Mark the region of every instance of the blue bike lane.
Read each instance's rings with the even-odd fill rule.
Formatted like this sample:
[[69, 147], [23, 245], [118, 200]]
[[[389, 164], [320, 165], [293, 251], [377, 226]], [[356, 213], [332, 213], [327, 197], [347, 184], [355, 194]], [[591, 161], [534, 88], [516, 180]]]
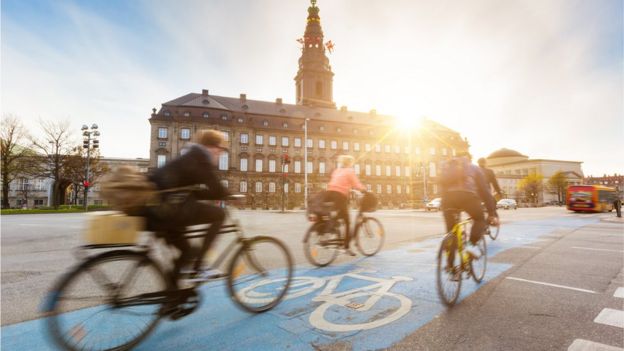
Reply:
[[[206, 349], [229, 350], [314, 350], [325, 345], [340, 343], [350, 344], [354, 350], [367, 350], [387, 348], [418, 329], [446, 310], [438, 299], [435, 276], [435, 261], [441, 238], [434, 238], [392, 250], [384, 251], [375, 256], [357, 259], [347, 264], [331, 266], [320, 269], [303, 266], [297, 267], [289, 297], [268, 313], [253, 315], [238, 309], [228, 296], [223, 282], [215, 282], [201, 287], [202, 303], [196, 312], [178, 321], [163, 320], [152, 334], [138, 346], [135, 350], [201, 350]], [[599, 221], [597, 217], [562, 217], [545, 220], [505, 223], [497, 241], [488, 240], [488, 255], [490, 259], [505, 250], [536, 243], [545, 235], [559, 229], [573, 229]], [[1, 331], [2, 348], [8, 350], [55, 350], [45, 331], [43, 318], [3, 327]], [[481, 287], [510, 268], [511, 264], [495, 263], [489, 260], [484, 281], [480, 285], [466, 279], [462, 285], [460, 301], [474, 293]]]

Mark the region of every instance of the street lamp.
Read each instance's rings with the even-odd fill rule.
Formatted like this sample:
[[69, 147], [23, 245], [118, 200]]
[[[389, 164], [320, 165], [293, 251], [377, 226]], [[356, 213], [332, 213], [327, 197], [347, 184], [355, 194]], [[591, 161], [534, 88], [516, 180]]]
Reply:
[[304, 123], [304, 209], [308, 210], [307, 209], [308, 197], [308, 171], [307, 167], [308, 163], [307, 159], [308, 141], [308, 124], [309, 118], [305, 118]]
[[83, 131], [83, 148], [87, 150], [87, 154], [85, 172], [85, 179], [83, 183], [84, 187], [84, 206], [86, 212], [88, 209], [88, 193], [90, 185], [89, 179], [89, 175], [90, 153], [91, 147], [96, 150], [99, 146], [99, 140], [97, 139], [100, 135], [97, 124], [93, 123], [90, 129], [86, 124], [82, 126], [81, 130]]

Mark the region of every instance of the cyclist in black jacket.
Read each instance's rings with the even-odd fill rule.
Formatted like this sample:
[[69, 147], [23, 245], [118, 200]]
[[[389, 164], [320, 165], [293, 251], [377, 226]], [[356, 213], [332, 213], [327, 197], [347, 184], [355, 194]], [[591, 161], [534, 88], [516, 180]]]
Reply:
[[496, 194], [495, 197], [496, 200], [499, 200], [503, 198], [503, 193], [497, 181], [495, 174], [491, 169], [487, 168], [487, 162], [485, 158], [479, 158], [478, 161], [479, 166], [485, 178], [488, 188], [493, 187]]
[[[223, 145], [224, 138], [220, 132], [213, 130], [199, 130], [195, 137], [197, 144], [191, 144], [184, 154], [159, 168], [150, 176], [150, 180], [154, 182], [159, 190], [170, 189], [201, 184], [206, 186], [205, 190], [188, 193], [165, 193], [162, 198], [162, 205], [152, 209], [148, 215], [148, 228], [163, 230], [166, 235], [166, 241], [180, 250], [180, 255], [175, 263], [174, 277], [180, 272], [181, 268], [195, 260], [193, 270], [199, 271], [204, 256], [217, 234], [225, 218], [225, 212], [222, 208], [197, 200], [221, 200], [226, 198], [229, 194], [220, 181], [215, 171], [219, 155], [227, 149]], [[191, 244], [178, 233], [185, 227], [199, 224], [211, 224], [201, 247], [193, 256]]]

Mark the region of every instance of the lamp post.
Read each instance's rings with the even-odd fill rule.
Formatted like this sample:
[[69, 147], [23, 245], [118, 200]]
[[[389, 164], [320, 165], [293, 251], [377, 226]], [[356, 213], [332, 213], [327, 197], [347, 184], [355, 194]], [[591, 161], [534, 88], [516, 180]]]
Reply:
[[86, 212], [88, 209], [88, 193], [90, 185], [89, 179], [90, 165], [90, 151], [92, 146], [94, 150], [99, 147], [99, 140], [96, 138], [100, 135], [97, 124], [93, 123], [90, 129], [87, 125], [83, 125], [81, 129], [83, 132], [83, 148], [87, 150], [86, 164], [85, 171], [85, 179], [83, 183], [84, 189], [84, 208]]
[[305, 118], [304, 123], [304, 209], [308, 210], [307, 209], [308, 197], [308, 176], [307, 163], [308, 165], [307, 157], [308, 151], [307, 153], [308, 147], [308, 124], [309, 118]]

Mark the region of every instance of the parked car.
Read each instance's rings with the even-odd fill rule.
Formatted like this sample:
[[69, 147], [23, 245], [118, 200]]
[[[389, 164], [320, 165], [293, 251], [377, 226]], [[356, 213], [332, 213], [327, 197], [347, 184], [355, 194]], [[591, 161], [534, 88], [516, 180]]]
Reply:
[[436, 210], [436, 211], [440, 210], [441, 206], [441, 198], [436, 198], [426, 204], [426, 211], [431, 211]]
[[496, 206], [499, 210], [500, 208], [507, 209], [517, 209], [518, 206], [516, 201], [512, 199], [502, 199], [498, 201]]

